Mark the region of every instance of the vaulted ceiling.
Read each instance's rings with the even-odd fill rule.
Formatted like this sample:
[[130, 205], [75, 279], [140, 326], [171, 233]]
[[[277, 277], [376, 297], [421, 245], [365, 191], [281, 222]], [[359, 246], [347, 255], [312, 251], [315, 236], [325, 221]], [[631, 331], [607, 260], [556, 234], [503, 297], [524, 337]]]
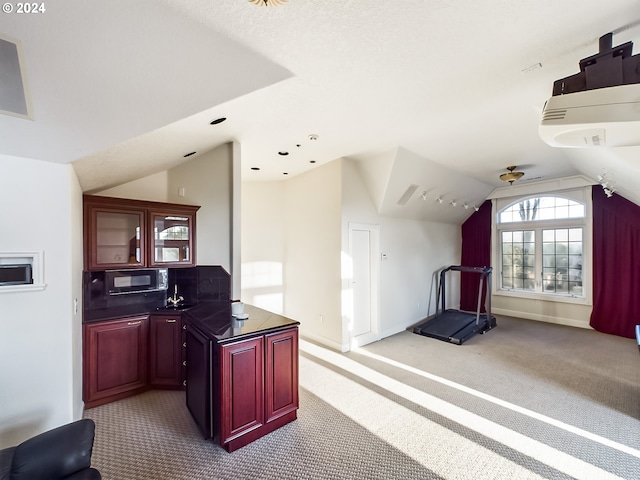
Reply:
[[[461, 205], [479, 205], [493, 189], [503, 184], [497, 177], [511, 164], [526, 173], [521, 183], [581, 174], [593, 179], [605, 172], [614, 180], [617, 192], [640, 204], [640, 147], [576, 149], [551, 148], [539, 139], [538, 130], [542, 108], [551, 94], [552, 81], [577, 73], [579, 60], [598, 52], [598, 37], [613, 31], [615, 45], [633, 40], [640, 49], [640, 2], [636, 0], [563, 0], [428, 0], [290, 0], [279, 7], [260, 7], [243, 0], [69, 0], [45, 3], [47, 11], [29, 15], [3, 14], [0, 18], [0, 36], [19, 41], [23, 51], [23, 69], [32, 107], [32, 119], [0, 115], [0, 154], [73, 164], [84, 191], [94, 191], [130, 181], [177, 165], [226, 142], [241, 143], [243, 180], [250, 181], [285, 180], [341, 157], [356, 160], [371, 184], [378, 186], [380, 213], [443, 221], [436, 209], [417, 207], [417, 202], [435, 204], [438, 196]], [[458, 222], [469, 214], [461, 208], [448, 218]], [[399, 201], [408, 188], [414, 190], [404, 205]], [[227, 121], [210, 126], [219, 117]]]

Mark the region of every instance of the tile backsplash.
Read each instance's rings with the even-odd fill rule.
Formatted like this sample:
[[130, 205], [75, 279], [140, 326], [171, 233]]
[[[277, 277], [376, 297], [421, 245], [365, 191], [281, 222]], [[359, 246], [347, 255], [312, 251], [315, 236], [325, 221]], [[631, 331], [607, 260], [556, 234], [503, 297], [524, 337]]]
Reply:
[[231, 295], [231, 281], [229, 273], [222, 266], [199, 266], [191, 268], [177, 268], [169, 269], [168, 287], [167, 291], [111, 296], [106, 292], [104, 278], [104, 271], [87, 271], [83, 273], [83, 306], [85, 322], [147, 313], [168, 305], [167, 299], [174, 296], [177, 287], [177, 297], [182, 296], [184, 300], [180, 304], [192, 305], [197, 303], [210, 302], [230, 301]]

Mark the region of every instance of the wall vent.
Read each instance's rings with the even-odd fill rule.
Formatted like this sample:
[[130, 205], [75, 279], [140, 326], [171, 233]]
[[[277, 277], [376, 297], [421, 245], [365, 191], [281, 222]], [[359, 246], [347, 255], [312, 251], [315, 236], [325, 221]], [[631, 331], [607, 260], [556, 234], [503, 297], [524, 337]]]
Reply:
[[412, 184], [411, 184], [403, 194], [398, 201], [397, 204], [402, 206], [406, 205], [406, 204], [410, 198], [415, 192], [418, 188], [418, 185]]

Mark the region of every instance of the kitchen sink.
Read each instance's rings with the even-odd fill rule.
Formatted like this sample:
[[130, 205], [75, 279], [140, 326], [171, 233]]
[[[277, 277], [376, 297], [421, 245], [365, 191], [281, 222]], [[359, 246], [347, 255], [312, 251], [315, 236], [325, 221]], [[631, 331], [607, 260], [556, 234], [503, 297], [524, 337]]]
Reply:
[[167, 305], [163, 307], [158, 307], [158, 310], [167, 310], [167, 311], [184, 310], [190, 308], [194, 305], [190, 304], [181, 304], [179, 305]]

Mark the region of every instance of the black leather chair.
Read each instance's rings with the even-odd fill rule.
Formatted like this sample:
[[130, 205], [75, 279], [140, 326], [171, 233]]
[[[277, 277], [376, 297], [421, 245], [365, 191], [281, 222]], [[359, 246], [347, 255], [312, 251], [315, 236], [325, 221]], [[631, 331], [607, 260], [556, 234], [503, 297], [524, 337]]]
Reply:
[[90, 466], [95, 430], [95, 423], [89, 419], [83, 419], [48, 431], [27, 440], [17, 446], [0, 450], [0, 480], [101, 480], [100, 472]]

